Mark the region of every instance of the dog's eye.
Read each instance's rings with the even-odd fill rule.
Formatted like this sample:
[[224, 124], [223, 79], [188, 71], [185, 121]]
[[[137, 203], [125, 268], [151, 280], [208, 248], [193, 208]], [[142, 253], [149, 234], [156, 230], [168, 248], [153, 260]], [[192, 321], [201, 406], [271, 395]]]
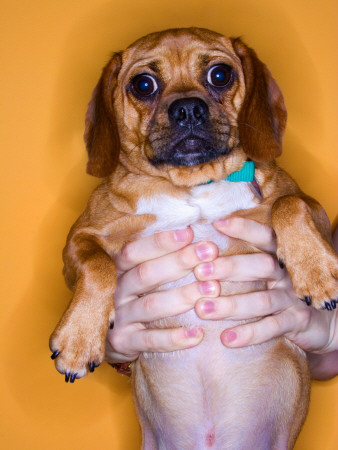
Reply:
[[131, 84], [135, 93], [139, 96], [144, 97], [149, 96], [153, 94], [158, 90], [158, 86], [156, 81], [155, 78], [149, 75], [145, 74], [141, 74], [136, 76], [131, 80]]
[[232, 68], [229, 66], [225, 64], [219, 64], [210, 68], [207, 74], [207, 82], [211, 85], [215, 87], [219, 87], [221, 88], [227, 86], [227, 84], [231, 81], [232, 77]]

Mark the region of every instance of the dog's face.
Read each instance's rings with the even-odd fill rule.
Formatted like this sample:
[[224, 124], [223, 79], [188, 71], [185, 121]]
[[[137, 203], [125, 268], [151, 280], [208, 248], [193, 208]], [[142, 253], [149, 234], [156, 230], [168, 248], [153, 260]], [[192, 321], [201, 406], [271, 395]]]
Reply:
[[281, 151], [281, 143], [286, 117], [282, 95], [266, 67], [258, 60], [254, 52], [238, 40], [232, 40], [211, 31], [193, 28], [166, 31], [152, 34], [140, 39], [122, 53], [115, 54], [104, 70], [101, 78], [95, 90], [87, 113], [85, 138], [89, 155], [88, 172], [98, 176], [106, 176], [112, 172], [118, 154], [121, 162], [133, 171], [168, 177], [177, 185], [193, 185], [213, 179], [217, 180], [240, 168], [248, 157], [255, 160], [274, 159]]

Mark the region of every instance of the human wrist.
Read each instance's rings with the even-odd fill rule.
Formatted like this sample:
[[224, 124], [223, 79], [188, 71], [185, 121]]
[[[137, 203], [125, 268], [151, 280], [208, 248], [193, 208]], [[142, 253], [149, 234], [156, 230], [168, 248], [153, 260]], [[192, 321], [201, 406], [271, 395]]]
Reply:
[[[326, 311], [322, 311], [314, 310], [316, 317], [316, 321], [313, 325], [310, 330], [315, 343], [317, 344], [317, 348], [308, 348], [305, 350], [317, 355], [330, 353], [334, 351], [338, 350], [338, 315], [337, 310], [332, 312]], [[320, 335], [322, 337], [320, 340]]]

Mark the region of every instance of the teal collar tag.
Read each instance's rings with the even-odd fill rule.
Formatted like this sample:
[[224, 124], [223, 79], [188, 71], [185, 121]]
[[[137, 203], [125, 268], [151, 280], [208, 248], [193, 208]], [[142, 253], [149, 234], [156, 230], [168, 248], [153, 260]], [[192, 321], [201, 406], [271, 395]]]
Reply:
[[241, 170], [231, 173], [226, 179], [227, 181], [236, 182], [249, 182], [254, 181], [255, 177], [255, 165], [254, 161], [246, 161], [243, 166]]
[[[224, 180], [232, 182], [248, 182], [248, 185], [256, 197], [261, 201], [263, 200], [262, 192], [258, 183], [255, 178], [255, 165], [254, 161], [246, 161], [243, 166], [241, 170], [232, 173]], [[209, 180], [209, 181], [203, 184], [208, 184], [213, 183], [213, 180]]]
[[[227, 178], [225, 178], [226, 181], [235, 182], [251, 182], [255, 180], [255, 165], [254, 161], [246, 161], [241, 169], [241, 170], [231, 173]], [[207, 182], [203, 184], [209, 184], [213, 182], [213, 180], [210, 180]]]

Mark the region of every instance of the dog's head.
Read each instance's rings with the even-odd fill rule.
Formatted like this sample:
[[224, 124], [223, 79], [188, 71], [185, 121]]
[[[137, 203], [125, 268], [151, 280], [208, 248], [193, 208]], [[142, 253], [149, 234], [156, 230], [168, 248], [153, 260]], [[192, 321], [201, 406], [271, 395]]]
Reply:
[[286, 122], [286, 112], [281, 92], [265, 65], [257, 58], [256, 54], [239, 39], [229, 39], [221, 35], [204, 29], [192, 28], [165, 31], [151, 34], [138, 40], [123, 52], [115, 54], [105, 68], [91, 99], [87, 112], [85, 137], [89, 158], [87, 172], [98, 177], [109, 176], [119, 161], [133, 172], [157, 175], [171, 179], [175, 184], [189, 186], [199, 184], [211, 179], [218, 180], [241, 168], [245, 160], [263, 161], [273, 159], [281, 153], [282, 138]]

